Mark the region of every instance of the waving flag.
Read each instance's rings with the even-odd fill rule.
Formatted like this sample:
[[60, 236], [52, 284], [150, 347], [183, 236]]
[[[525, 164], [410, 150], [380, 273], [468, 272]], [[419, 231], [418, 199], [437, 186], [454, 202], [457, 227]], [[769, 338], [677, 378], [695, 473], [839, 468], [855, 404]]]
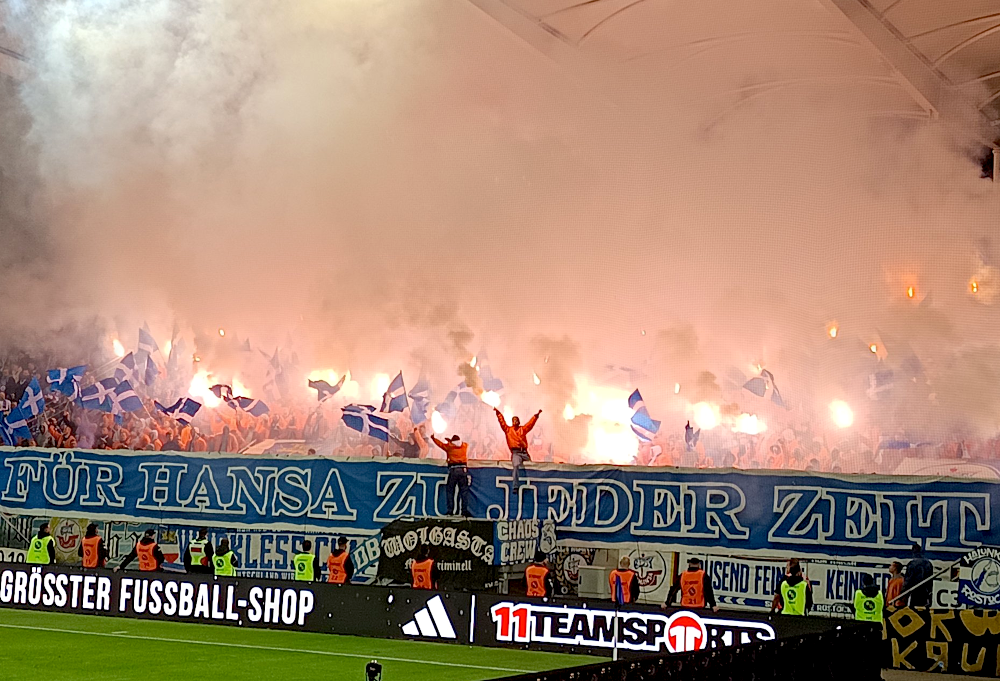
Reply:
[[428, 420], [427, 411], [429, 404], [429, 398], [430, 388], [429, 384], [422, 375], [416, 384], [409, 393], [411, 400], [410, 416], [411, 420], [414, 425], [419, 425]]
[[27, 418], [19, 407], [12, 410], [5, 418], [0, 415], [0, 430], [4, 430], [4, 443], [10, 442], [7, 446], [13, 446], [21, 439], [30, 440], [32, 436], [27, 423]]
[[321, 380], [315, 381], [312, 380], [308, 381], [309, 388], [317, 390], [317, 397], [318, 401], [322, 402], [338, 393], [342, 388], [345, 382], [346, 374], [339, 379], [336, 385], [331, 385], [326, 381]]
[[499, 393], [504, 390], [504, 385], [502, 381], [494, 376], [490, 367], [486, 353], [483, 351], [477, 356], [478, 360], [477, 367], [479, 371], [483, 390], [486, 391]]
[[118, 382], [113, 378], [106, 378], [96, 383], [83, 389], [78, 399], [81, 405], [87, 409], [101, 411], [107, 413], [112, 413], [113, 395]]
[[785, 405], [776, 385], [773, 374], [768, 370], [761, 370], [760, 376], [752, 378], [743, 385], [743, 388], [760, 397], [764, 397], [770, 385], [771, 390], [771, 401], [778, 406], [784, 408]]
[[233, 401], [239, 409], [256, 417], [262, 416], [269, 413], [269, 407], [261, 400], [248, 397], [236, 397], [229, 405], [233, 407]]
[[38, 416], [45, 410], [45, 401], [37, 378], [33, 377], [30, 383], [27, 387], [18, 406], [21, 411], [29, 418], [33, 418]]
[[380, 412], [401, 412], [407, 408], [409, 403], [407, 397], [401, 370], [390, 384], [387, 390], [384, 394]]
[[114, 378], [119, 382], [125, 381], [138, 383], [139, 377], [136, 361], [134, 354], [131, 352], [124, 356], [117, 366], [114, 373]]
[[180, 398], [172, 405], [168, 408], [154, 400], [154, 405], [157, 410], [174, 419], [184, 425], [188, 425], [203, 405], [202, 404], [190, 398]]
[[633, 431], [639, 439], [645, 442], [651, 441], [658, 431], [662, 422], [652, 420], [637, 388], [630, 396], [628, 401], [629, 407], [633, 409], [633, 415], [631, 419], [631, 426]]
[[869, 379], [869, 387], [866, 392], [870, 399], [874, 400], [878, 400], [882, 394], [893, 388], [894, 384], [894, 373], [891, 369], [870, 374]]
[[216, 384], [210, 387], [210, 390], [215, 396], [228, 402], [232, 401], [233, 395], [232, 386], [221, 384]]
[[[387, 419], [376, 415], [372, 412], [375, 408], [362, 405], [352, 405], [344, 408], [342, 419], [348, 427], [358, 432], [380, 440], [387, 443], [389, 439], [389, 423]], [[359, 409], [350, 408], [355, 407]]]
[[130, 413], [139, 411], [143, 409], [143, 405], [129, 381], [121, 381], [116, 387], [113, 393], [112, 402], [112, 413], [118, 414], [124, 412]]
[[71, 398], [78, 396], [79, 392], [79, 382], [86, 370], [87, 365], [82, 365], [70, 368], [63, 368], [48, 370], [47, 375], [47, 380], [51, 390], [59, 392]]
[[468, 405], [480, 402], [479, 398], [471, 388], [463, 380], [456, 388], [449, 392], [442, 403], [437, 406], [436, 410], [448, 420], [454, 418], [459, 404]]
[[343, 411], [353, 413], [362, 414], [366, 414], [373, 413], [376, 411], [375, 407], [370, 405], [366, 405], [350, 404], [342, 408]]
[[145, 327], [139, 329], [138, 338], [138, 353], [140, 356], [144, 355], [148, 357], [159, 350], [158, 344], [152, 336], [150, 332]]
[[152, 385], [160, 375], [160, 371], [151, 357], [147, 357], [144, 375], [144, 383], [148, 386]]

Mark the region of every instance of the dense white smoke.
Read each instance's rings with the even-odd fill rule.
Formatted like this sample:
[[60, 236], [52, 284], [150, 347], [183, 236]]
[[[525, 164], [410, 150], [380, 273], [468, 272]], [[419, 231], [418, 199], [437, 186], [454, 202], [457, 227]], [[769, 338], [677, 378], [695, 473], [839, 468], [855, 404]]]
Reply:
[[[468, 3], [449, 1], [8, 0], [9, 24], [32, 63], [24, 84], [3, 83], [0, 233], [7, 284], [0, 316], [8, 344], [57, 346], [54, 334], [128, 335], [146, 320], [161, 339], [178, 334], [218, 364], [239, 362], [213, 346], [220, 327], [269, 351], [277, 345], [297, 354], [299, 368], [349, 370], [365, 387], [375, 373], [426, 372], [442, 395], [462, 379], [461, 367], [485, 347], [519, 414], [545, 407], [562, 442], [585, 447], [587, 431], [557, 415], [585, 401], [580, 384], [641, 388], [650, 412], [676, 431], [701, 403], [733, 422], [745, 411], [772, 422], [814, 420], [828, 426], [831, 400], [845, 400], [862, 423], [949, 434], [993, 432], [1000, 424], [1000, 358], [996, 294], [998, 196], [970, 158], [975, 144], [938, 123], [869, 115], [889, 85], [854, 75], [876, 58], [867, 53], [854, 61], [805, 32], [788, 53], [742, 54], [740, 43], [716, 49], [718, 59], [678, 60], [670, 68], [644, 62], [629, 81], [563, 72]], [[792, 35], [813, 16], [772, 1], [695, 5], [662, 30], [665, 46], [716, 20]], [[759, 367], [771, 370], [789, 411], [737, 389]], [[787, 63], [820, 85], [756, 94]], [[894, 399], [873, 401], [866, 395], [869, 373], [885, 368], [898, 372]], [[912, 354], [921, 368], [907, 373]]]

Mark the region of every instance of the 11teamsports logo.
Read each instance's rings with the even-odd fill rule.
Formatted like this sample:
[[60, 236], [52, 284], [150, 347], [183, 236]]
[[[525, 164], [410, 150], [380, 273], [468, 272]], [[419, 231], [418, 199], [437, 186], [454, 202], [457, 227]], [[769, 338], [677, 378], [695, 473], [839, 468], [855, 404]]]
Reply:
[[527, 603], [502, 602], [491, 607], [491, 616], [496, 628], [496, 641], [518, 643], [540, 643], [601, 648], [618, 648], [635, 651], [680, 653], [775, 639], [775, 630], [766, 622], [704, 618], [693, 612], [681, 611], [670, 614], [632, 611], [628, 612], [542, 605]]

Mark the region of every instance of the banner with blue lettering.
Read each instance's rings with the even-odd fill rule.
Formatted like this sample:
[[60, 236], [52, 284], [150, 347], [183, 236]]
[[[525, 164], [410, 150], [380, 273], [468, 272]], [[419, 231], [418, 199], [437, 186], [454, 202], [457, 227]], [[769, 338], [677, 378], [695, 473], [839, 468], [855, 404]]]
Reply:
[[[756, 552], [897, 558], [908, 555], [911, 543], [920, 542], [932, 559], [953, 559], [979, 545], [1000, 543], [993, 519], [1000, 518], [1000, 487], [993, 482], [925, 477], [834, 476], [802, 473], [683, 470], [664, 468], [531, 465], [515, 492], [508, 467], [474, 465], [471, 512], [480, 519], [553, 519], [560, 539], [611, 546], [640, 542], [680, 548], [721, 548], [746, 556]], [[447, 511], [444, 462], [429, 461], [211, 455], [207, 454], [0, 449], [0, 510], [7, 512], [239, 529], [371, 535], [399, 517], [442, 517]]]

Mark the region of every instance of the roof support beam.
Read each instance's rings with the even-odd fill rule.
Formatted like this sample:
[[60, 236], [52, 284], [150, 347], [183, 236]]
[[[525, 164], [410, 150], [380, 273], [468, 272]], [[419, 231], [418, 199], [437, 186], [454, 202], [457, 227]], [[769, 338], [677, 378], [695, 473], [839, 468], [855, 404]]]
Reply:
[[957, 126], [974, 135], [986, 145], [991, 145], [990, 122], [974, 104], [965, 100], [955, 86], [923, 56], [911, 47], [904, 36], [888, 21], [873, 9], [866, 0], [822, 0], [829, 8], [846, 16], [861, 33], [894, 69], [901, 84], [921, 107], [925, 109], [934, 119], [940, 117], [946, 124]]

